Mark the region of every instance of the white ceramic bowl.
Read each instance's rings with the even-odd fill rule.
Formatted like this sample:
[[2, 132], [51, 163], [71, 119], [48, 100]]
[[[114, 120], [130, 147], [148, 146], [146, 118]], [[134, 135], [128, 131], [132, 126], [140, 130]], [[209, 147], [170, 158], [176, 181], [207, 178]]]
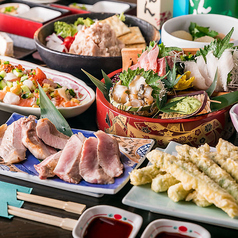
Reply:
[[105, 205], [97, 205], [99, 206], [95, 206], [88, 209], [82, 214], [73, 230], [73, 234], [72, 232], [74, 238], [83, 238], [84, 233], [90, 223], [94, 218], [99, 217], [106, 217], [122, 221], [131, 225], [132, 225], [132, 230], [128, 238], [132, 238], [135, 237], [139, 230], [142, 224], [142, 218], [141, 216], [136, 214], [116, 207]]
[[12, 7], [12, 6], [17, 8], [16, 13], [12, 15], [16, 16], [20, 14], [22, 14], [30, 10], [30, 7], [28, 5], [20, 3], [4, 3], [6, 4], [2, 4], [1, 3], [0, 8]]
[[193, 223], [180, 221], [165, 219], [157, 219], [159, 220], [155, 220], [148, 225], [144, 231], [141, 237], [142, 238], [153, 238], [157, 235], [163, 232], [170, 233], [180, 234], [185, 236], [197, 238], [211, 238], [211, 236], [209, 232], [204, 228], [198, 225]]
[[238, 132], [238, 104], [234, 104], [231, 108], [230, 111], [229, 111], [232, 122], [237, 132]]
[[201, 26], [207, 27], [211, 30], [214, 30], [220, 33], [226, 34], [230, 31], [232, 27], [234, 27], [234, 31], [231, 38], [238, 41], [238, 19], [231, 17], [223, 15], [213, 14], [198, 14], [196, 15], [190, 14], [188, 15], [181, 16], [170, 19], [163, 24], [161, 32], [161, 41], [168, 47], [172, 46], [176, 46], [182, 48], [202, 48], [210, 43], [208, 43], [191, 41], [182, 39], [171, 35], [172, 32], [179, 30], [184, 30], [188, 32], [190, 22], [194, 22]]
[[[21, 64], [24, 68], [29, 69], [33, 69], [37, 67], [39, 68], [46, 74], [47, 78], [51, 78], [55, 82], [59, 83], [63, 86], [67, 86], [74, 89], [74, 90], [82, 95], [83, 100], [79, 106], [71, 107], [62, 107], [58, 109], [65, 118], [68, 118], [76, 116], [82, 113], [88, 109], [95, 100], [95, 93], [93, 89], [86, 85], [86, 83], [79, 79], [69, 74], [60, 72], [58, 71], [36, 65], [28, 62], [5, 56], [1, 56], [0, 59], [5, 61], [9, 61], [11, 64], [16, 65]], [[0, 101], [0, 110], [12, 113], [15, 112], [25, 115], [33, 115], [40, 116], [41, 113], [40, 108], [26, 107], [15, 105], [7, 104]]]

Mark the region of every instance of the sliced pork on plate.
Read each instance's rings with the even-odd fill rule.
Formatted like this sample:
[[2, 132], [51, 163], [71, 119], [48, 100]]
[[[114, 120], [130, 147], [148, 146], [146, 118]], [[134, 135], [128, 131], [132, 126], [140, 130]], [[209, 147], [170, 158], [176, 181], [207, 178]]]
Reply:
[[23, 119], [21, 123], [22, 131], [22, 142], [27, 149], [37, 158], [43, 160], [47, 158], [49, 156], [56, 153], [57, 151], [53, 148], [43, 143], [39, 138], [36, 133], [36, 124], [35, 119], [37, 119], [33, 116], [29, 116], [29, 117]]
[[55, 126], [49, 119], [45, 118], [38, 120], [36, 128], [37, 136], [43, 140], [45, 144], [58, 149], [63, 149], [67, 142], [69, 138], [67, 135], [65, 135], [57, 130]]
[[99, 165], [98, 154], [98, 139], [94, 137], [88, 137], [84, 142], [83, 148], [79, 166], [81, 176], [82, 176], [84, 180], [90, 183], [103, 184], [109, 184], [114, 183], [114, 179], [105, 173], [101, 166]]
[[105, 173], [111, 177], [116, 177], [120, 176], [123, 172], [123, 165], [120, 160], [120, 155], [119, 146], [117, 140], [110, 135], [100, 130], [96, 132], [95, 133], [95, 134], [98, 139], [98, 154], [99, 164], [103, 169]]
[[58, 162], [61, 155], [62, 151], [58, 151], [57, 153], [51, 155], [44, 160], [40, 163], [34, 166], [36, 170], [39, 174], [39, 178], [42, 179], [47, 179], [49, 177], [54, 177], [55, 175], [55, 173], [53, 172]]
[[7, 128], [7, 124], [4, 124], [0, 126], [0, 144], [1, 146], [1, 142], [2, 140], [4, 135]]
[[26, 147], [23, 145], [22, 140], [22, 129], [21, 124], [24, 119], [25, 118], [22, 118], [10, 124], [7, 128], [2, 139], [2, 141], [0, 149], [0, 157], [2, 157], [5, 163], [18, 163], [26, 159]]
[[82, 133], [78, 133], [71, 136], [64, 148], [57, 164], [53, 172], [60, 178], [65, 181], [71, 183], [75, 183], [75, 184], [79, 183], [82, 177], [81, 176], [79, 172], [79, 165], [83, 143], [85, 139], [84, 135]]

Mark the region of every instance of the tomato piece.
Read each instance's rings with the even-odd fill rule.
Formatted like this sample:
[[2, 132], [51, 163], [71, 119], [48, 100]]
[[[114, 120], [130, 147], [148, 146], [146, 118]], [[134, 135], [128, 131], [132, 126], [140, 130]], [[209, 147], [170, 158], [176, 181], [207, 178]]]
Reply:
[[68, 51], [70, 48], [70, 47], [72, 44], [75, 38], [74, 36], [68, 36], [64, 39], [63, 44], [63, 46], [64, 44]]

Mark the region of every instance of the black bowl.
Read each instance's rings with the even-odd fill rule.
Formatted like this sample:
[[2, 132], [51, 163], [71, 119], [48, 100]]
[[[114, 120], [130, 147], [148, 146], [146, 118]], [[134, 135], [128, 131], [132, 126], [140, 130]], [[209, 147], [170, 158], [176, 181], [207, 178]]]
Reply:
[[[102, 78], [102, 74], [101, 70], [108, 74], [114, 71], [114, 70], [122, 68], [122, 56], [112, 57], [105, 57], [87, 56], [65, 53], [53, 50], [46, 47], [46, 37], [52, 34], [54, 30], [54, 22], [59, 21], [63, 21], [68, 23], [72, 23], [76, 21], [79, 16], [84, 18], [89, 17], [92, 19], [97, 19], [101, 20], [109, 17], [115, 14], [105, 13], [87, 13], [85, 14], [77, 14], [64, 17], [60, 18], [44, 25], [35, 32], [34, 38], [36, 45], [38, 51], [42, 59], [48, 67], [64, 72], [69, 73], [81, 79], [87, 84], [91, 86], [92, 84], [91, 82], [81, 69], [83, 69], [90, 73], [97, 78], [100, 79]], [[125, 23], [129, 26], [138, 26], [140, 29], [148, 45], [150, 41], [158, 41], [160, 37], [159, 31], [152, 25], [144, 20], [138, 18], [134, 16], [129, 15], [125, 15]]]

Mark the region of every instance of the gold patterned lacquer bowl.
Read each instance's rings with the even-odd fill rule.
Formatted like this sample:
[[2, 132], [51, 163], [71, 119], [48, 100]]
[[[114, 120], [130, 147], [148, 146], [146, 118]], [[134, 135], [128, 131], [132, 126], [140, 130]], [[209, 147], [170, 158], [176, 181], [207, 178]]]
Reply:
[[[229, 139], [233, 133], [234, 129], [229, 114], [229, 109], [226, 109], [195, 117], [184, 119], [158, 119], [134, 115], [118, 109], [110, 104], [105, 98], [99, 89], [97, 89], [96, 94], [97, 116], [97, 122], [98, 128], [108, 133], [123, 136], [142, 138], [150, 138], [156, 140], [156, 145], [162, 148], [166, 147], [171, 140], [183, 144], [187, 143], [193, 146], [198, 146], [207, 142], [210, 146], [215, 146], [217, 143], [219, 138]], [[116, 74], [121, 72], [121, 68], [120, 70], [115, 71], [108, 75], [111, 78]]]

